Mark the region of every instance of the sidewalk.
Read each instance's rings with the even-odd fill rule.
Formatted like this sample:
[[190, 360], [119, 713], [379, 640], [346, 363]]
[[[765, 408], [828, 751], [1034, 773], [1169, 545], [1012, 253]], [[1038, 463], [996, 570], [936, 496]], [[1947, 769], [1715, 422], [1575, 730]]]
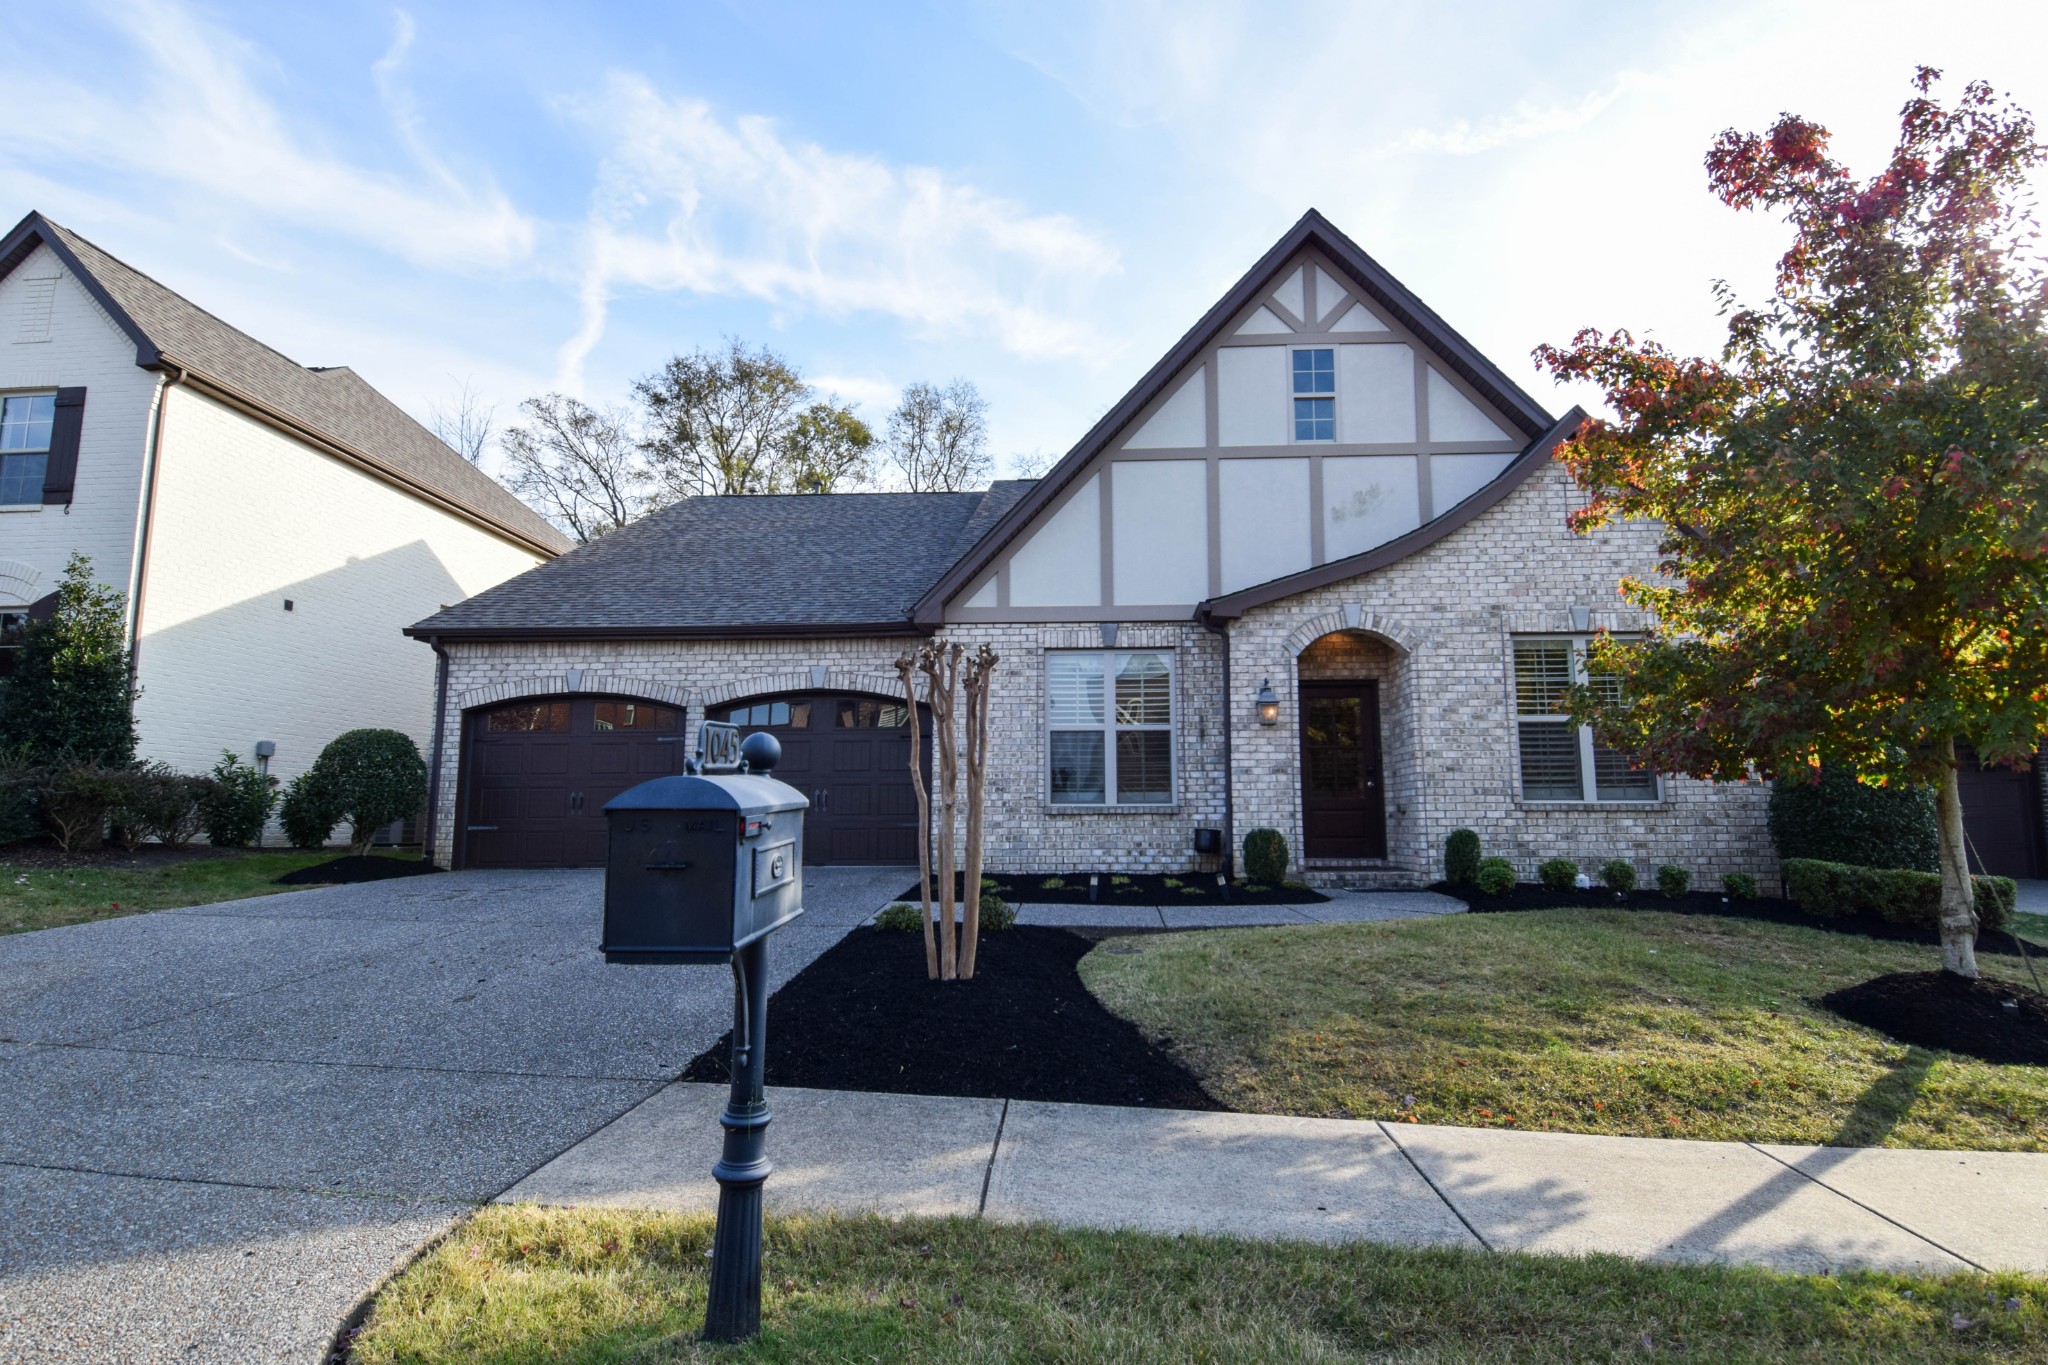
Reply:
[[[2048, 1272], [2048, 1155], [1833, 1148], [1538, 1133], [1340, 1120], [791, 1089], [771, 1090], [769, 1209], [940, 1215], [1333, 1242], [1354, 1240], [1557, 1253], [1603, 1252], [1674, 1261], [1746, 1263], [1808, 1273], [1853, 1266], [1942, 1272], [1968, 1266]], [[512, 1187], [499, 1201], [710, 1211], [725, 1087], [676, 1082]]]

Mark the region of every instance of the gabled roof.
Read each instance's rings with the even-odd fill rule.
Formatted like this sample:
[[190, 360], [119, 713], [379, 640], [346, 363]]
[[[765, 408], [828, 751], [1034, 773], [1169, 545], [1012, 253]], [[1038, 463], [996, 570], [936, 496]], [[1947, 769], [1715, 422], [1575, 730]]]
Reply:
[[[914, 620], [930, 627], [942, 621], [945, 602], [965, 588], [1064, 488], [1076, 478], [1161, 391], [1221, 335], [1233, 316], [1264, 293], [1298, 252], [1319, 249], [1342, 275], [1389, 317], [1413, 334], [1434, 359], [1466, 380], [1531, 442], [1538, 442], [1557, 424], [1554, 418], [1398, 280], [1313, 208], [1309, 210], [1145, 375], [972, 549], [931, 586], [914, 611]], [[1519, 481], [1528, 474], [1525, 454], [1494, 482]], [[1455, 510], [1392, 544], [1401, 544], [1445, 521]]]
[[707, 496], [686, 499], [458, 603], [407, 629], [413, 637], [527, 637], [898, 635], [919, 633], [910, 610], [934, 580], [1029, 488], [1032, 481], [999, 481], [986, 490], [956, 493], [873, 493]]
[[136, 346], [136, 363], [143, 368], [181, 370], [198, 387], [274, 421], [381, 478], [445, 506], [526, 547], [550, 555], [566, 550], [571, 542], [524, 503], [456, 453], [350, 369], [302, 367], [41, 214], [31, 212], [0, 241], [0, 278], [12, 272], [40, 243], [54, 253]]

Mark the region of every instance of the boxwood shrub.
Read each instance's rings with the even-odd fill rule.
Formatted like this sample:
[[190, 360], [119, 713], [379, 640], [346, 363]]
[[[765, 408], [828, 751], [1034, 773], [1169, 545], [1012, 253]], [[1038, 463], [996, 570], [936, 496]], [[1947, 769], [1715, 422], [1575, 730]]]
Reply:
[[1675, 899], [1685, 896], [1691, 887], [1691, 873], [1684, 868], [1674, 865], [1660, 865], [1656, 871], [1656, 883], [1661, 894], [1667, 898]]
[[1939, 870], [1933, 789], [1926, 787], [1872, 787], [1859, 782], [1853, 772], [1839, 767], [1824, 767], [1814, 783], [1779, 782], [1773, 784], [1768, 813], [1769, 832], [1781, 858], [1825, 861], [1878, 868], [1909, 868], [1931, 873]]
[[1755, 900], [1759, 894], [1759, 887], [1757, 879], [1753, 874], [1743, 872], [1727, 873], [1722, 878], [1723, 891], [1730, 899], [1740, 901]]
[[1475, 884], [1482, 853], [1480, 837], [1471, 829], [1459, 829], [1452, 832], [1446, 840], [1444, 867], [1446, 882], [1454, 887]]
[[[1868, 867], [1810, 859], [1786, 859], [1783, 865], [1787, 896], [1805, 912], [1821, 917], [1874, 916], [1895, 923], [1928, 930], [1938, 930], [1941, 882], [1938, 874], [1909, 869]], [[2004, 929], [2014, 907], [2017, 886], [2010, 877], [1977, 876], [1972, 879], [1976, 910], [1982, 929]]]
[[1572, 860], [1563, 858], [1554, 858], [1539, 864], [1537, 872], [1539, 882], [1545, 887], [1553, 891], [1569, 891], [1575, 888], [1580, 869], [1579, 864]]
[[1637, 873], [1632, 863], [1621, 859], [1612, 859], [1602, 864], [1599, 870], [1600, 882], [1610, 890], [1625, 894], [1634, 890], [1637, 884]]
[[1482, 859], [1474, 877], [1479, 890], [1490, 895], [1503, 895], [1512, 891], [1516, 884], [1516, 876], [1513, 868], [1506, 858], [1494, 856]]
[[1285, 880], [1288, 864], [1288, 848], [1285, 838], [1277, 829], [1257, 828], [1247, 832], [1244, 841], [1244, 870], [1247, 881], [1277, 886]]

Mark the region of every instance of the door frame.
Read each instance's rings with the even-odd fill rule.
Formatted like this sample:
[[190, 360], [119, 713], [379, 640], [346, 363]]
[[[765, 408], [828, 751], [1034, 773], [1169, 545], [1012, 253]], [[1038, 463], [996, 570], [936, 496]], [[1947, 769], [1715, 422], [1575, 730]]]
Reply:
[[689, 732], [689, 708], [669, 700], [616, 691], [559, 691], [503, 697], [462, 709], [459, 715], [457, 755], [458, 769], [448, 870], [462, 870], [468, 866], [468, 835], [473, 796], [471, 727], [477, 715], [506, 706], [534, 702], [567, 702], [573, 707], [577, 702], [615, 700], [662, 707], [678, 713], [678, 723], [674, 742], [681, 746]]
[[[1297, 797], [1301, 836], [1301, 858], [1303, 863], [1382, 863], [1389, 857], [1386, 788], [1386, 743], [1380, 679], [1305, 679], [1297, 681], [1297, 730], [1295, 752], [1298, 769]], [[1360, 697], [1367, 712], [1377, 760], [1372, 801], [1368, 803], [1366, 835], [1371, 836], [1376, 829], [1378, 853], [1357, 857], [1316, 856], [1310, 852], [1308, 826], [1307, 710], [1310, 700], [1317, 696]]]

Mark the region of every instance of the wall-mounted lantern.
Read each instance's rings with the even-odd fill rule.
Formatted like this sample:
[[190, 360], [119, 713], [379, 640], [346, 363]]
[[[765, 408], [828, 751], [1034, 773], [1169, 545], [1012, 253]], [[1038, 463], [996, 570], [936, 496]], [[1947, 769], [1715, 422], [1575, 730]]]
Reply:
[[1260, 724], [1268, 727], [1276, 725], [1279, 719], [1279, 699], [1270, 686], [1270, 679], [1263, 680], [1255, 701], [1257, 717]]

